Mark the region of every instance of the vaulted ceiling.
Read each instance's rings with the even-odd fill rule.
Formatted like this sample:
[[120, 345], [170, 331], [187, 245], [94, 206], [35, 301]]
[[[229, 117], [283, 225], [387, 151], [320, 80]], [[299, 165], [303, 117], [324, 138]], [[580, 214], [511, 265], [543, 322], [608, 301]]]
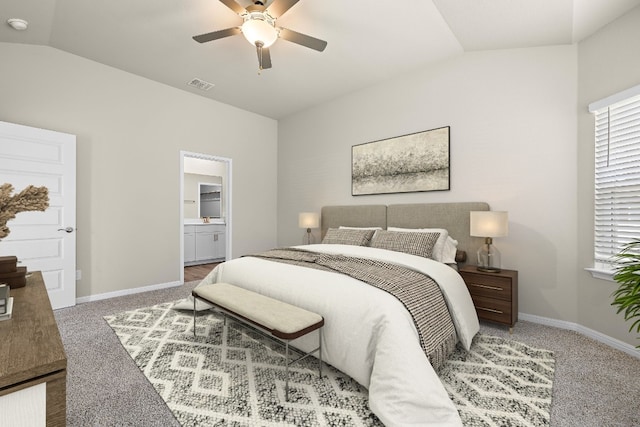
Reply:
[[[2, 0], [0, 11], [0, 42], [46, 45], [252, 112], [277, 119], [345, 94], [469, 51], [559, 45], [576, 43], [640, 4], [640, 0], [398, 0], [390, 2], [355, 0], [301, 0], [278, 19], [277, 25], [328, 41], [328, 46], [323, 53], [283, 40], [278, 40], [270, 49], [273, 68], [259, 72], [256, 51], [241, 34], [202, 44], [195, 42], [191, 36], [240, 25], [243, 20], [218, 0], [120, 0], [98, 1], [76, 0]], [[16, 31], [5, 22], [11, 18], [21, 18], [29, 22], [28, 30]], [[208, 92], [187, 85], [195, 78], [214, 83]], [[237, 0], [241, 6], [250, 6], [251, 0]]]

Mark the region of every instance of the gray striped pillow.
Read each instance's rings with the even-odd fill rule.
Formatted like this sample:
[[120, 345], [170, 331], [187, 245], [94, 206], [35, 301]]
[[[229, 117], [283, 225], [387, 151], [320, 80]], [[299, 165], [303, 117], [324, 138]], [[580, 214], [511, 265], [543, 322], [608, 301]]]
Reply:
[[329, 228], [322, 242], [324, 244], [338, 244], [362, 246], [367, 246], [376, 230], [354, 229], [343, 229]]
[[371, 247], [384, 249], [411, 254], [427, 258], [433, 258], [433, 249], [441, 233], [409, 232], [395, 232], [394, 231], [376, 231], [371, 242]]

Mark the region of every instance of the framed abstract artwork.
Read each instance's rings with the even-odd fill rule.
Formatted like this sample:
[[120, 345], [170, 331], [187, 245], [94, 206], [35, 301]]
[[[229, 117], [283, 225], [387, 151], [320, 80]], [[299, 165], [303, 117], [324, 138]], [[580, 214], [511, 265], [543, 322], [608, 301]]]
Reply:
[[450, 126], [430, 130], [352, 146], [352, 195], [364, 195], [450, 190]]

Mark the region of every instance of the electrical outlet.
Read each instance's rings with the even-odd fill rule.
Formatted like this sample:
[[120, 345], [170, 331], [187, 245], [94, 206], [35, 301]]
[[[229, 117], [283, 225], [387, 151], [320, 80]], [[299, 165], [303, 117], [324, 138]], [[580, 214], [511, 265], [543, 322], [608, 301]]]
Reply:
[[76, 279], [77, 281], [82, 279], [82, 274], [81, 270], [76, 270]]

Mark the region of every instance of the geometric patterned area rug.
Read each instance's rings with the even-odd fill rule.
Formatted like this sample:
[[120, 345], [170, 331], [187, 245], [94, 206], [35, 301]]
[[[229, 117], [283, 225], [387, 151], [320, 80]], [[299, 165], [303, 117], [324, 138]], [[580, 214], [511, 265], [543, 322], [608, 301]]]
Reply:
[[549, 426], [555, 360], [551, 351], [531, 347], [519, 342], [486, 335], [476, 335], [469, 352], [458, 349], [449, 359], [439, 375], [457, 409], [465, 426]]
[[[289, 367], [289, 401], [285, 401], [284, 346], [247, 326], [231, 321], [223, 328], [223, 316], [212, 311], [197, 312], [197, 336], [193, 337], [193, 319], [191, 311], [172, 310], [172, 302], [104, 317], [134, 361], [166, 403], [181, 426], [383, 426], [368, 407], [367, 390], [348, 376], [329, 365], [323, 365], [323, 378], [318, 377], [317, 360], [311, 356]], [[520, 343], [499, 338], [477, 335], [469, 353], [458, 348], [439, 373], [466, 426], [548, 426], [554, 362], [551, 352], [532, 348]]]

